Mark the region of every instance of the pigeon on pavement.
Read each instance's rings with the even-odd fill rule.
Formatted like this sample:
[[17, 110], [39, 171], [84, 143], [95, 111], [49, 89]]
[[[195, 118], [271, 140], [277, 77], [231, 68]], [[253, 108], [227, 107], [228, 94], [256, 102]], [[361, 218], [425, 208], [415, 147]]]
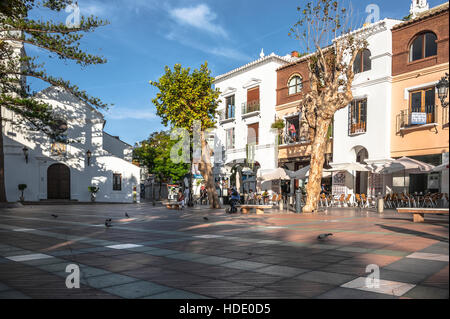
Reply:
[[112, 220], [110, 219], [106, 219], [105, 222], [105, 226], [107, 227], [111, 227], [112, 226], [111, 223]]
[[59, 216], [55, 214], [50, 215], [55, 218], [57, 218]]
[[210, 220], [206, 217], [204, 217], [202, 218], [206, 221]]
[[125, 215], [128, 219], [129, 217], [129, 216], [127, 212], [125, 212]]
[[320, 240], [324, 239], [330, 236], [334, 236], [333, 235], [332, 233], [327, 233], [329, 234], [320, 234], [317, 238]]

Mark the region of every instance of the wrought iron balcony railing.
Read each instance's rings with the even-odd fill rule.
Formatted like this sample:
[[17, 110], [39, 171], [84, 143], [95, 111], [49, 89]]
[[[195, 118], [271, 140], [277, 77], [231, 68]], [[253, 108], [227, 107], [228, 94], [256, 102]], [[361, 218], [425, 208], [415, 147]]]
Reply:
[[404, 129], [412, 128], [417, 127], [424, 125], [437, 123], [437, 109], [435, 105], [430, 105], [425, 107], [425, 112], [412, 112], [407, 109], [400, 112], [397, 116], [397, 130], [398, 132]]
[[243, 116], [254, 112], [259, 112], [260, 110], [260, 100], [252, 100], [254, 101], [250, 101], [243, 103], [242, 104], [242, 114]]

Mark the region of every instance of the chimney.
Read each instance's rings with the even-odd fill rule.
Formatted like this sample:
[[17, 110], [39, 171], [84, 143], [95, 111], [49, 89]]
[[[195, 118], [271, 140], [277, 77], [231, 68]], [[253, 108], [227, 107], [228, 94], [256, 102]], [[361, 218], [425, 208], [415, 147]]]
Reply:
[[299, 57], [299, 52], [297, 51], [292, 51], [291, 53], [291, 57]]

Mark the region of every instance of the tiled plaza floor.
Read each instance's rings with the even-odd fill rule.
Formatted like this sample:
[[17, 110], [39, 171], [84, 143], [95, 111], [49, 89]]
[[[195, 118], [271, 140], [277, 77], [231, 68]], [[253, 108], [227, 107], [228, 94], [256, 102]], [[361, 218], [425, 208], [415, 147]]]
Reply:
[[[263, 215], [228, 215], [222, 210], [199, 209], [178, 211], [148, 204], [122, 205], [25, 206], [11, 209], [0, 209], [0, 298], [150, 298], [154, 299], [245, 298], [449, 298], [449, 272], [448, 215], [427, 215], [425, 223], [412, 223], [412, 216], [388, 211], [381, 215], [374, 212], [356, 209], [335, 209], [321, 212], [315, 216], [270, 211]], [[66, 267], [72, 263], [80, 267], [80, 288], [66, 289]], [[370, 264], [379, 267], [380, 282], [369, 281], [366, 269]], [[319, 241], [317, 236], [323, 233], [334, 233], [327, 240]], [[112, 227], [106, 229], [104, 222], [106, 218], [113, 218]]]

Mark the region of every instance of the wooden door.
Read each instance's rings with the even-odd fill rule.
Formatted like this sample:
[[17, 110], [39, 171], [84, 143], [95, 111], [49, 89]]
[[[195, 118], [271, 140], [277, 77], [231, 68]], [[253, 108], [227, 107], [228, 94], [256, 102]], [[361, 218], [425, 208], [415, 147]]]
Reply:
[[53, 164], [48, 168], [47, 175], [47, 199], [70, 199], [70, 169], [66, 165], [62, 164]]

